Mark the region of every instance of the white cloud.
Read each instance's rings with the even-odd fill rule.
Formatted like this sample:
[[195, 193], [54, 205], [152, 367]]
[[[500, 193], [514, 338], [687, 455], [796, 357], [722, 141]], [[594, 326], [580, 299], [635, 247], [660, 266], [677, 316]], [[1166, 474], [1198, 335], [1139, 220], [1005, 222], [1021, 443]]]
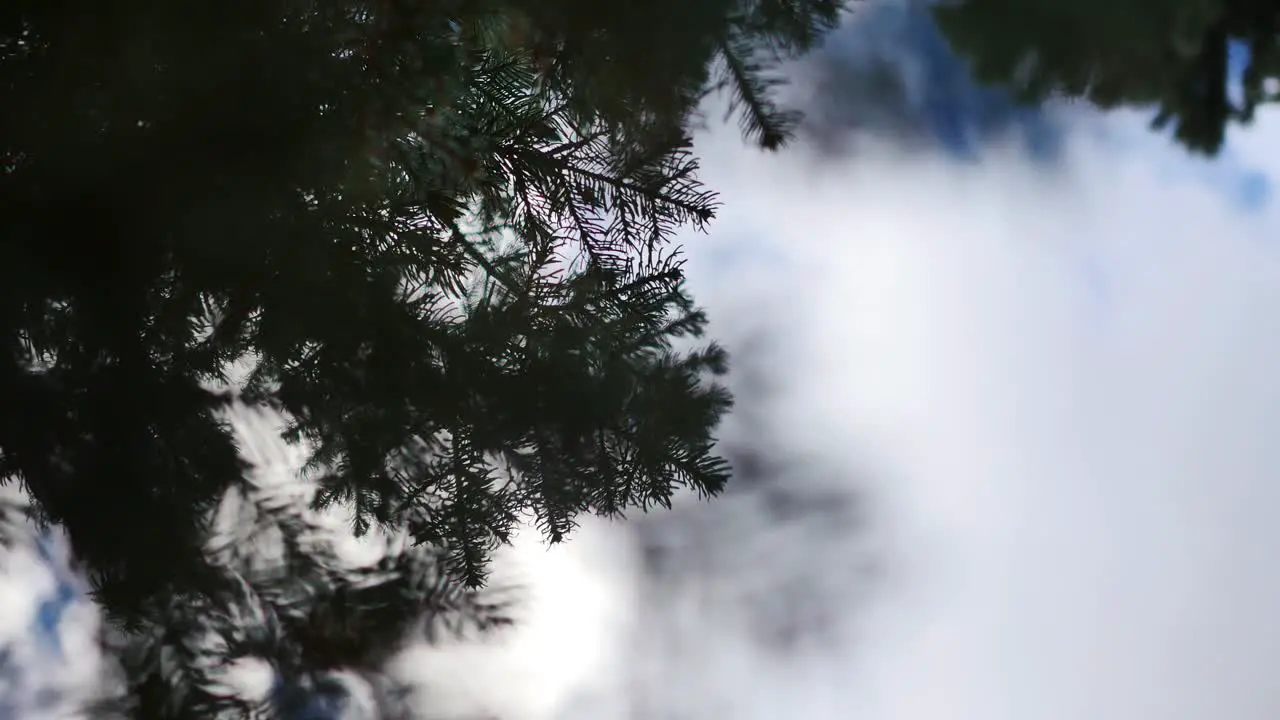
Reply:
[[[622, 638], [612, 673], [602, 668], [585, 687], [566, 689], [560, 715], [529, 712], [508, 718], [846, 718], [916, 720], [1273, 718], [1280, 709], [1270, 678], [1280, 653], [1280, 573], [1271, 562], [1280, 471], [1280, 252], [1274, 208], [1247, 213], [1156, 137], [1139, 152], [1119, 152], [1105, 137], [1131, 135], [1140, 120], [1119, 116], [1073, 134], [1059, 170], [1029, 164], [1013, 151], [992, 150], [978, 166], [861, 145], [856, 158], [766, 157], [739, 149], [731, 135], [706, 141], [708, 183], [725, 191], [726, 209], [711, 238], [691, 238], [693, 286], [729, 333], [744, 337], [760, 325], [773, 393], [752, 414], [763, 426], [750, 437], [789, 463], [781, 481], [794, 485], [809, 477], [848, 479], [850, 493], [870, 496], [874, 512], [870, 529], [832, 530], [773, 520], [750, 495], [643, 521], [645, 533], [683, 534], [682, 567], [660, 580], [635, 574], [636, 623], [554, 624], [566, 637]], [[753, 638], [751, 609], [774, 587], [782, 596], [797, 580], [849, 616], [816, 641], [780, 656]], [[1276, 134], [1266, 120], [1236, 146], [1256, 166], [1274, 172]], [[877, 558], [887, 571], [887, 582], [818, 581], [841, 569], [842, 556], [852, 566]], [[579, 563], [585, 579], [621, 560], [608, 557]], [[541, 662], [561, 662], [562, 653], [550, 642], [531, 651]]]
[[[103, 675], [104, 663], [96, 642], [101, 613], [88, 601], [83, 583], [70, 571], [68, 549], [61, 536], [50, 535], [41, 553], [30, 539], [19, 534], [11, 537], [13, 550], [0, 553], [0, 654], [0, 716], [36, 719], [78, 717], [76, 710], [92, 698]], [[12, 487], [2, 489], [5, 500], [18, 498]]]

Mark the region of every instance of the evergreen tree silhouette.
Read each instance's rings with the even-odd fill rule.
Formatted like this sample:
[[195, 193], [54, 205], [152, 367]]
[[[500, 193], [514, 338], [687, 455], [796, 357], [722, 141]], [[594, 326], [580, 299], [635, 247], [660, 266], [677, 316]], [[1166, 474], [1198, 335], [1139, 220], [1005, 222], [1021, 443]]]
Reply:
[[[220, 657], [263, 656], [290, 682], [342, 667], [373, 668], [400, 639], [449, 615], [485, 628], [503, 620], [481, 588], [492, 552], [530, 512], [548, 540], [561, 540], [583, 512], [607, 515], [665, 505], [680, 487], [714, 495], [727, 480], [727, 464], [714, 452], [715, 427], [732, 400], [714, 378], [726, 370], [725, 352], [700, 338], [707, 320], [686, 292], [674, 232], [710, 222], [718, 201], [699, 181], [689, 135], [706, 94], [727, 90], [745, 136], [767, 150], [783, 146], [796, 119], [771, 99], [778, 63], [813, 46], [840, 19], [840, 0], [714, 0], [598, 3], [581, 0], [231, 0], [155, 1], [12, 0], [0, 13], [0, 477], [21, 484], [36, 524], [61, 528], [111, 623], [104, 643], [123, 659], [130, 718], [243, 716], [249, 710], [211, 689], [209, 633], [222, 637]], [[357, 536], [378, 525], [406, 543], [375, 569], [338, 569], [298, 508], [273, 503], [249, 480], [225, 418], [233, 403], [276, 410], [290, 421], [284, 437], [310, 447], [316, 509], [338, 504], [351, 511]], [[212, 517], [233, 494], [284, 539], [280, 563], [248, 564], [210, 546]]]

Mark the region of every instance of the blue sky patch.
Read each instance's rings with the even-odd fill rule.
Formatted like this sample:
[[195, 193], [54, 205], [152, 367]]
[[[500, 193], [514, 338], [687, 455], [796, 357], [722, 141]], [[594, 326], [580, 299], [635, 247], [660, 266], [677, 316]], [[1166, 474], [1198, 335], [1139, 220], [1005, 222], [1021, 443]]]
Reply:
[[966, 63], [954, 53], [936, 26], [926, 3], [872, 5], [860, 11], [849, 25], [834, 33], [823, 49], [813, 56], [804, 70], [816, 79], [817, 93], [808, 109], [807, 131], [821, 139], [852, 132], [867, 133], [899, 140], [908, 145], [928, 145], [958, 159], [975, 160], [990, 143], [1013, 136], [1018, 139], [1031, 157], [1048, 162], [1057, 158], [1065, 130], [1046, 108], [1017, 103], [1009, 91], [975, 82]]

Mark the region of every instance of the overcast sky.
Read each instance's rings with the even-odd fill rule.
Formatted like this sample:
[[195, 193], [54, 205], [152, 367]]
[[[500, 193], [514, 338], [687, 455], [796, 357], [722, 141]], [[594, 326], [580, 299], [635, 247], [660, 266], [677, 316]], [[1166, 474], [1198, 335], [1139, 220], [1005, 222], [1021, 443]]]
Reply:
[[[1271, 720], [1279, 716], [1280, 570], [1271, 559], [1280, 542], [1280, 380], [1280, 214], [1268, 192], [1280, 166], [1280, 119], [1264, 113], [1255, 129], [1234, 133], [1222, 161], [1195, 161], [1146, 128], [1146, 114], [1097, 116], [1078, 108], [1023, 114], [952, 93], [983, 110], [943, 117], [920, 52], [903, 62], [904, 94], [870, 119], [845, 105], [816, 104], [812, 130], [791, 152], [767, 156], [744, 148], [731, 131], [700, 138], [706, 182], [724, 194], [725, 207], [710, 236], [688, 236], [692, 288], [736, 354], [740, 409], [723, 434], [745, 481], [729, 497], [621, 526], [586, 525], [571, 545], [550, 551], [523, 542], [506, 566], [533, 590], [527, 622], [503, 647], [412, 651], [397, 671], [420, 682], [423, 717], [447, 718], [477, 705], [508, 720], [1028, 720]], [[56, 587], [36, 564], [17, 564], [0, 590], [2, 632], [16, 632]], [[806, 87], [828, 94], [843, 70], [828, 61], [860, 38], [855, 28], [805, 71]], [[78, 610], [63, 622], [65, 645], [92, 617]]]
[[[742, 400], [751, 421], [730, 425], [728, 438], [776, 461], [761, 473], [800, 499], [791, 513], [771, 512], [758, 491], [641, 522], [641, 532], [588, 528], [573, 551], [551, 557], [561, 570], [542, 590], [565, 603], [529, 626], [540, 639], [507, 658], [512, 685], [474, 676], [476, 688], [529, 686], [534, 694], [477, 692], [485, 704], [509, 718], [688, 719], [805, 717], [820, 720], [1079, 720], [1266, 720], [1280, 715], [1273, 674], [1280, 656], [1280, 572], [1276, 568], [1280, 406], [1280, 260], [1274, 238], [1280, 219], [1271, 205], [1243, 204], [1231, 186], [1154, 138], [1137, 135], [1143, 118], [1076, 119], [1057, 164], [1047, 168], [1013, 147], [988, 146], [978, 164], [867, 143], [850, 158], [765, 157], [740, 150], [730, 137], [704, 142], [708, 182], [724, 190], [728, 208], [711, 238], [691, 239], [694, 284], [759, 380]], [[1256, 164], [1240, 173], [1272, 172], [1280, 125], [1264, 120], [1257, 131], [1237, 137], [1235, 149]], [[790, 605], [800, 638], [773, 642], [759, 630]], [[638, 562], [637, 536], [674, 557], [657, 573]], [[865, 522], [841, 521], [837, 487], [865, 509]], [[583, 662], [562, 686], [554, 681], [575, 657]], [[566, 576], [588, 584], [586, 601]]]
[[[773, 718], [892, 720], [1265, 720], [1280, 716], [1280, 691], [1272, 680], [1280, 659], [1280, 570], [1276, 567], [1280, 408], [1280, 214], [1270, 202], [1271, 179], [1280, 168], [1280, 121], [1266, 114], [1253, 130], [1237, 132], [1220, 161], [1193, 160], [1147, 128], [1145, 112], [1100, 118], [1076, 107], [975, 129], [965, 154], [940, 133], [895, 134], [851, 123], [779, 157], [744, 150], [730, 132], [702, 139], [707, 181], [724, 192], [726, 208], [710, 237], [689, 237], [692, 283], [748, 371], [740, 417], [725, 430], [732, 449], [754, 448], [752, 491], [621, 529], [588, 528], [571, 552], [544, 558], [560, 570], [542, 591], [560, 600], [531, 633], [539, 637], [493, 671], [531, 694], [491, 692], [503, 683], [475, 678], [476, 698], [505, 717], [565, 720]], [[1056, 128], [1052, 143], [1029, 142], [1027, 128]], [[587, 582], [586, 600], [565, 577]], [[641, 545], [663, 560], [644, 564]]]

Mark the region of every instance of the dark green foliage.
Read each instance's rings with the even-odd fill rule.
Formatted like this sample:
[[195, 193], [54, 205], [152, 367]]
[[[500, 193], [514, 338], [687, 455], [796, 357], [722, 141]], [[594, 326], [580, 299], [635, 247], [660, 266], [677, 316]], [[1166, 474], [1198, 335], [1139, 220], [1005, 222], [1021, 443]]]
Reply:
[[753, 4], [749, 11], [736, 16], [717, 44], [718, 87], [731, 91], [730, 113], [738, 112], [740, 126], [746, 136], [767, 149], [776, 150], [786, 142], [799, 118], [795, 113], [779, 110], [770, 96], [772, 90], [783, 81], [772, 73], [780, 59], [812, 49], [826, 33], [837, 25], [845, 3], [839, 0], [806, 0], [802, 2], [789, 2], [785, 0], [762, 0]]
[[[233, 490], [221, 510], [221, 532], [206, 547], [206, 575], [211, 581], [198, 592], [181, 591], [148, 602], [144, 616], [131, 627], [105, 626], [101, 644], [110, 663], [122, 672], [87, 710], [92, 718], [294, 718], [337, 671], [360, 676], [376, 690], [379, 702], [394, 703], [394, 685], [382, 674], [386, 661], [409, 642], [485, 632], [510, 624], [513, 595], [509, 589], [468, 590], [452, 580], [446, 570], [447, 559], [442, 548], [410, 547], [401, 536], [384, 541], [385, 555], [374, 564], [354, 564], [337, 552], [334, 533], [299, 501], [298, 485], [278, 482]], [[252, 659], [269, 662], [277, 684], [265, 702], [241, 696], [221, 680], [234, 663]], [[10, 534], [10, 541], [35, 542], [28, 530]]]
[[[529, 511], [551, 540], [562, 539], [582, 512], [613, 514], [667, 503], [678, 487], [713, 495], [726, 482], [727, 466], [713, 451], [714, 430], [731, 399], [712, 379], [726, 370], [723, 350], [697, 341], [706, 321], [685, 292], [673, 233], [711, 220], [717, 200], [698, 182], [688, 134], [701, 98], [720, 87], [734, 93], [746, 134], [767, 149], [782, 145], [791, 119], [768, 99], [772, 67], [814, 44], [840, 17], [836, 0], [718, 0], [594, 3], [577, 0], [343, 0], [195, 0], [191, 2], [14, 0], [0, 10], [0, 477], [22, 483], [38, 521], [63, 527], [104, 608], [141, 658], [209, 623], [222, 623], [246, 652], [267, 653], [285, 675], [317, 672], [338, 663], [375, 667], [367, 652], [392, 647], [446, 589], [464, 615], [470, 596], [451, 584], [480, 585], [492, 550]], [[276, 409], [292, 422], [286, 437], [313, 447], [318, 507], [339, 502], [351, 511], [357, 535], [378, 524], [409, 537], [418, 549], [393, 555], [376, 584], [325, 569], [321, 547], [265, 576], [216, 559], [206, 548], [213, 511], [229, 492], [252, 493], [222, 413], [232, 400]], [[208, 716], [217, 698], [178, 693], [173, 675], [131, 665], [132, 700], [180, 716]], [[258, 620], [226, 613], [248, 603]]]
[[[1176, 139], [1195, 152], [1215, 154], [1221, 146], [1227, 126], [1233, 121], [1250, 122], [1258, 105], [1277, 99], [1265, 90], [1266, 80], [1280, 78], [1280, 48], [1277, 44], [1280, 4], [1274, 0], [1129, 0], [1070, 2], [1063, 0], [962, 0], [940, 5], [935, 11], [940, 26], [958, 52], [971, 60], [978, 80], [1014, 86], [1027, 100], [1040, 100], [1055, 94], [1081, 98], [1105, 108], [1125, 105], [1157, 108], [1156, 127], [1172, 126]], [[1250, 47], [1251, 61], [1245, 73], [1243, 98], [1233, 101], [1228, 92], [1228, 40], [1240, 41]]]
[[[308, 520], [286, 499], [258, 491], [250, 494], [248, 518], [258, 533], [275, 528], [284, 541], [276, 545], [283, 557], [245, 558], [227, 549], [215, 553], [221, 581], [215, 592], [190, 597], [182, 606], [158, 608], [147, 626], [107, 641], [122, 664], [130, 686], [121, 701], [130, 717], [238, 718], [249, 715], [295, 717], [297, 710], [289, 705], [298, 698], [286, 690], [307, 687], [334, 671], [355, 672], [376, 684], [385, 661], [414, 637], [434, 638], [439, 633], [461, 634], [469, 630], [484, 631], [510, 623], [506, 602], [499, 591], [471, 592], [452, 582], [444, 571], [445, 556], [438, 548], [401, 548], [372, 567], [345, 567], [325, 540], [324, 530]], [[230, 662], [245, 658], [269, 658], [277, 675], [278, 690], [265, 707], [218, 689], [216, 672]]]

